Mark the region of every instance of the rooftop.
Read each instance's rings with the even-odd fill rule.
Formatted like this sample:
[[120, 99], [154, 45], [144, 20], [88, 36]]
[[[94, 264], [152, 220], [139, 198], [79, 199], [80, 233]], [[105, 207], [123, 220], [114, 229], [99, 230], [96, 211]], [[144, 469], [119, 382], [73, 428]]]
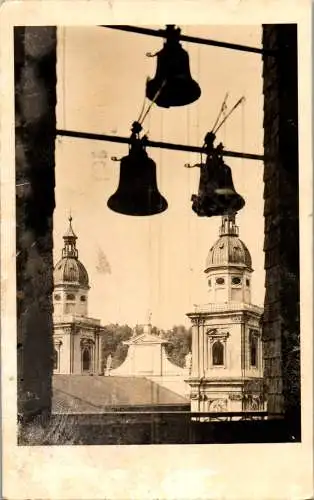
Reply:
[[140, 407], [163, 405], [161, 406], [185, 405], [189, 405], [189, 401], [183, 397], [164, 387], [143, 377], [122, 377], [100, 376], [78, 375], [54, 375], [52, 381], [53, 392], [52, 405], [52, 412], [55, 413], [87, 414], [104, 413], [113, 409], [133, 406]]

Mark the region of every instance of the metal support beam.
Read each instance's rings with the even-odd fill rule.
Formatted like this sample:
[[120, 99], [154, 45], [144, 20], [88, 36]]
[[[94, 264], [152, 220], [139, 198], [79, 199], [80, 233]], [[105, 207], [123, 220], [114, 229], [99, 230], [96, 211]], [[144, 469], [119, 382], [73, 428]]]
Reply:
[[[272, 50], [267, 50], [260, 48], [220, 41], [209, 39], [207, 39], [180, 34], [179, 39], [186, 42], [212, 46], [228, 49], [259, 54], [262, 55], [275, 56], [276, 52]], [[158, 37], [165, 38], [165, 29], [156, 30], [148, 28], [126, 25], [101, 25], [101, 27], [107, 28], [140, 34]]]
[[[111, 142], [128, 144], [132, 143], [130, 137], [125, 137], [101, 134], [64, 130], [59, 129], [55, 131], [57, 136], [72, 137], [72, 138]], [[146, 140], [145, 145], [149, 147], [189, 152], [200, 153], [204, 153], [203, 147], [169, 143], [156, 141]], [[262, 161], [264, 160], [264, 156], [255, 154], [246, 153], [223, 150], [221, 155], [228, 157], [241, 158]]]

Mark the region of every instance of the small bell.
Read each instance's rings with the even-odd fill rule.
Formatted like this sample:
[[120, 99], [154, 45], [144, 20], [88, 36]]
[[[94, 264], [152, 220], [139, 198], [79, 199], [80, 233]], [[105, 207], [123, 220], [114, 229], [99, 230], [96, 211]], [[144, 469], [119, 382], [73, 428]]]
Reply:
[[174, 26], [167, 26], [166, 33], [166, 41], [163, 48], [157, 54], [157, 67], [154, 79], [149, 79], [146, 85], [146, 94], [147, 98], [154, 102], [160, 107], [167, 108], [172, 107], [183, 106], [194, 102], [200, 97], [201, 91], [198, 83], [192, 79], [190, 71], [188, 54], [182, 47], [179, 41], [180, 32], [179, 28], [175, 29]]
[[156, 171], [156, 165], [154, 161], [148, 157], [142, 139], [139, 139], [136, 133], [133, 133], [129, 154], [121, 159], [120, 168], [120, 175], [118, 187], [116, 191], [109, 199], [107, 204], [110, 209], [121, 214], [133, 216], [144, 216], [157, 214], [163, 212], [168, 208], [168, 204], [166, 200], [160, 193], [157, 186]]
[[205, 164], [200, 164], [201, 171], [198, 195], [192, 195], [192, 209], [198, 216], [205, 217], [218, 216], [235, 213], [244, 207], [245, 201], [235, 190], [232, 178], [231, 168], [224, 163], [221, 155], [222, 147], [218, 147], [211, 150], [207, 148], [208, 154]]

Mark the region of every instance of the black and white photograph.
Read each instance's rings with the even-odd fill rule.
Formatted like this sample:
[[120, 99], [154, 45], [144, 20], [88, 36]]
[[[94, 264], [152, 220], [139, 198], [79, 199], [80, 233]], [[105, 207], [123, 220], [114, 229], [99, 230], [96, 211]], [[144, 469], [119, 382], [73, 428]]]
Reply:
[[[2, 297], [2, 313], [10, 301], [11, 311], [2, 322], [2, 331], [13, 324], [16, 331], [9, 331], [15, 354], [15, 424], [15, 446], [21, 450], [58, 450], [88, 450], [131, 450], [155, 449], [162, 461], [169, 445], [176, 445], [187, 458], [197, 444], [210, 453], [219, 444], [226, 454], [229, 445], [263, 447], [277, 444], [301, 447], [304, 434], [302, 351], [303, 335], [309, 349], [312, 333], [303, 306], [311, 303], [311, 260], [301, 257], [310, 251], [312, 202], [311, 164], [304, 173], [301, 146], [302, 114], [301, 98], [300, 21], [264, 22], [264, 18], [233, 22], [216, 22], [207, 14], [200, 23], [173, 15], [129, 24], [99, 16], [99, 22], [71, 22], [69, 15], [48, 21], [11, 23], [11, 73], [12, 139], [11, 191], [14, 218], [2, 220], [2, 258], [14, 255], [15, 277], [2, 274], [16, 289]], [[227, 492], [204, 496], [189, 487], [186, 493], [182, 484], [172, 498], [239, 498]], [[8, 191], [9, 168], [2, 175], [1, 188]], [[118, 498], [149, 498], [133, 490]], [[302, 484], [291, 490], [291, 498], [301, 498]], [[48, 498], [71, 498], [60, 490]], [[2, 199], [2, 215], [7, 207], [8, 193]], [[14, 244], [3, 236], [11, 229]], [[2, 335], [2, 361], [6, 351]], [[159, 492], [153, 498], [167, 498]]]

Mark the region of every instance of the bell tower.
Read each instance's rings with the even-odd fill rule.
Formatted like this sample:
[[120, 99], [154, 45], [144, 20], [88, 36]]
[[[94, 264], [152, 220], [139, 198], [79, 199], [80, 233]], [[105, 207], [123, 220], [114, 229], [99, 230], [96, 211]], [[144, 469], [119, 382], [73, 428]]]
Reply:
[[251, 258], [250, 254], [246, 246], [239, 237], [239, 227], [236, 225], [235, 214], [222, 216], [221, 225], [219, 231], [219, 238], [211, 248], [207, 258], [205, 272], [205, 278], [207, 282], [209, 298], [209, 302], [220, 303], [238, 302], [245, 303], [251, 303], [251, 277], [253, 272]]
[[88, 274], [84, 266], [78, 258], [78, 251], [76, 247], [77, 237], [73, 230], [72, 223], [72, 217], [69, 217], [69, 225], [67, 230], [63, 237], [64, 244], [61, 255], [61, 259], [57, 263], [54, 270], [54, 292], [53, 296], [54, 316], [61, 316], [69, 314], [73, 314], [81, 316], [87, 316], [88, 312], [88, 301], [89, 281]]
[[210, 249], [206, 260], [205, 275], [208, 286], [209, 302], [203, 305], [195, 306], [195, 310], [188, 314], [192, 322], [192, 368], [188, 382], [190, 386], [191, 410], [197, 412], [225, 412], [260, 411], [264, 410], [263, 389], [263, 358], [260, 323], [263, 309], [251, 303], [251, 277], [253, 272], [251, 256], [246, 246], [240, 238], [235, 214], [222, 216], [218, 239]]
[[102, 372], [101, 346], [101, 337], [104, 330], [98, 319], [88, 317], [88, 306], [89, 278], [86, 269], [79, 259], [79, 255], [76, 246], [77, 237], [72, 226], [72, 217], [70, 217], [68, 229], [63, 237], [63, 247], [61, 253], [61, 258], [56, 264], [54, 270], [54, 286], [53, 299], [54, 313], [53, 317], [54, 325], [53, 337], [54, 347], [54, 374], [62, 374], [67, 375], [76, 374], [98, 374]]

